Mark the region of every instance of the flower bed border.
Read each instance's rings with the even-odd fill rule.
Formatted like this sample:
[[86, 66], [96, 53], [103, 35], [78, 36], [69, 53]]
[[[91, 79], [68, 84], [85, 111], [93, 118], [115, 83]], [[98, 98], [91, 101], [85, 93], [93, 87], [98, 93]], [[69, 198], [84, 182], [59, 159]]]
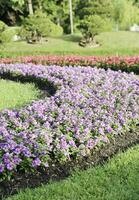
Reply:
[[133, 72], [137, 74], [139, 74], [139, 56], [94, 56], [73, 56], [75, 55], [67, 56], [57, 56], [49, 55], [46, 55], [42, 56], [25, 56], [13, 58], [2, 58], [0, 59], [0, 63], [10, 64], [11, 63], [32, 63], [37, 64], [48, 65], [71, 66], [91, 66], [93, 67], [98, 66], [96, 67], [101, 68], [108, 69], [109, 68], [113, 70], [119, 70], [127, 72]]

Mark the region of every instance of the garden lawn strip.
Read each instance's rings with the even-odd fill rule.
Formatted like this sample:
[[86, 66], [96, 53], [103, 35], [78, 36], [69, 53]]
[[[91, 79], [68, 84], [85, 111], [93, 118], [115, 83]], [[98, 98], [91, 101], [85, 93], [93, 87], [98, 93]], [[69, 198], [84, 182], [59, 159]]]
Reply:
[[19, 82], [15, 83], [17, 82], [6, 80], [0, 79], [0, 110], [7, 109], [21, 108], [21, 107], [25, 106], [30, 103], [34, 100], [36, 100], [40, 98], [41, 94], [40, 90], [37, 89], [34, 84], [29, 83], [23, 84], [22, 84]]
[[27, 56], [31, 55], [29, 56], [35, 55], [33, 56], [42, 55], [83, 55], [89, 56], [96, 55], [100, 56], [117, 55], [131, 55], [139, 55], [139, 36], [137, 32], [123, 31], [106, 32], [96, 36], [96, 41], [98, 41], [101, 45], [100, 47], [96, 48], [92, 48], [88, 47], [84, 48], [78, 45], [81, 38], [81, 34], [73, 35], [64, 35], [60, 37], [52, 38], [48, 38], [48, 41], [46, 42], [41, 43], [37, 44], [29, 44], [25, 41], [21, 41], [6, 43], [3, 44], [5, 45], [1, 45], [0, 53], [0, 57], [6, 57]]

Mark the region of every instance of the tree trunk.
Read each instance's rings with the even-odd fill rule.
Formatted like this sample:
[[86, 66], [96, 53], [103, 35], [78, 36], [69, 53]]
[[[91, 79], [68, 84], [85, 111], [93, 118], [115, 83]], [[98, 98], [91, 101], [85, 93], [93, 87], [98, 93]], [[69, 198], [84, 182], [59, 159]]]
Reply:
[[73, 28], [73, 17], [72, 4], [72, 0], [69, 0], [69, 5], [70, 19], [70, 25], [71, 29], [71, 33], [72, 35], [74, 31]]
[[117, 21], [116, 26], [116, 31], [119, 31], [119, 23]]
[[32, 0], [28, 0], [28, 5], [29, 15], [33, 15], [33, 7]]

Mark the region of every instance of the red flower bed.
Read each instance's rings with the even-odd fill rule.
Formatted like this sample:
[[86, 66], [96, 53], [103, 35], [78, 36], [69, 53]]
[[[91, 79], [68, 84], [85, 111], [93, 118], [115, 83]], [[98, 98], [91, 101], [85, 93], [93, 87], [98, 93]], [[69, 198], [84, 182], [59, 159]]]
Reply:
[[87, 56], [52, 56], [48, 55], [50, 56], [31, 56], [12, 58], [4, 58], [0, 59], [0, 63], [6, 63], [4, 64], [15, 63], [30, 63], [48, 65], [57, 65], [64, 66], [66, 65], [71, 66], [69, 65], [76, 66], [80, 66], [78, 65], [87, 66], [96, 66], [102, 68], [106, 68], [104, 69], [110, 68], [114, 70], [120, 70], [128, 72], [132, 72], [139, 73], [139, 56], [129, 57], [117, 57], [119, 56], [105, 57]]

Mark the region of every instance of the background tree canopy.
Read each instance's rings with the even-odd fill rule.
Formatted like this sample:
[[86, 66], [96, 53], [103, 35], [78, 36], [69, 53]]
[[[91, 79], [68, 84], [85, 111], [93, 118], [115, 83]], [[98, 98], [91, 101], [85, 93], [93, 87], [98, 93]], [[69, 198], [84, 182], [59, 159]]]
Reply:
[[[11, 26], [21, 26], [22, 28], [19, 34], [22, 38], [26, 38], [28, 42], [32, 37], [35, 42], [39, 40], [45, 36], [59, 36], [64, 32], [65, 34], [69, 34], [71, 30], [70, 23], [69, 0], [0, 0], [0, 19], [8, 25]], [[74, 25], [74, 32], [78, 32], [82, 33], [85, 44], [92, 40], [94, 44], [94, 37], [100, 33], [106, 31], [111, 31], [128, 30], [134, 23], [139, 24], [139, 0], [84, 0], [72, 0], [72, 9]], [[1, 35], [5, 39], [7, 32]]]
[[[101, 17], [105, 18], [109, 18], [113, 24], [113, 28], [121, 29], [125, 29], [126, 28], [134, 22], [138, 22], [139, 20], [139, 14], [137, 8], [139, 5], [139, 1], [137, 0], [88, 0], [84, 1], [80, 0], [72, 0], [73, 7], [74, 27], [75, 31], [80, 22], [87, 16], [92, 15], [98, 15]], [[0, 19], [2, 20], [9, 25], [14, 25], [21, 24], [22, 22], [23, 17], [27, 17], [30, 12], [31, 7], [31, 5], [34, 12], [38, 10], [40, 10], [46, 14], [54, 23], [58, 24], [63, 27], [65, 33], [69, 33], [70, 31], [69, 25], [70, 21], [69, 16], [69, 1], [67, 0], [0, 0]], [[128, 12], [128, 17], [127, 15]]]

